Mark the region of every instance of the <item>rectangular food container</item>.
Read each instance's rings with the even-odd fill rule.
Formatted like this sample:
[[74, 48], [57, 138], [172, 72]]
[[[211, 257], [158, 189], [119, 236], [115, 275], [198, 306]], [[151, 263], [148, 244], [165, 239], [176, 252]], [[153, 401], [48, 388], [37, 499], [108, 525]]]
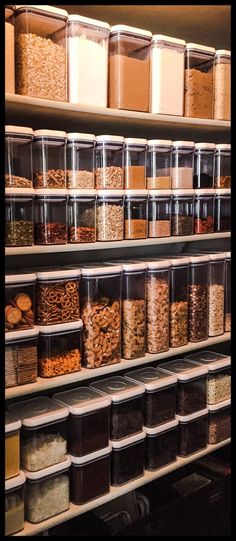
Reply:
[[76, 505], [80, 505], [99, 497], [109, 492], [110, 488], [110, 469], [111, 445], [108, 445], [106, 448], [93, 452], [82, 457], [75, 456], [71, 456], [70, 483], [70, 495], [72, 503]]
[[47, 378], [76, 372], [81, 370], [82, 348], [82, 319], [74, 322], [54, 325], [39, 326], [38, 355], [38, 370], [39, 376]]
[[11, 479], [5, 480], [5, 536], [9, 536], [16, 533], [20, 531], [24, 528], [24, 502], [25, 480], [25, 474], [21, 470], [19, 475]]
[[225, 323], [224, 328], [225, 332], [230, 332], [231, 330], [231, 252], [226, 252], [225, 269], [225, 301], [224, 305], [225, 319]]
[[218, 120], [231, 120], [231, 51], [225, 50], [220, 49], [215, 51], [214, 66], [214, 112], [213, 117]]
[[147, 140], [138, 138], [125, 138], [124, 143], [124, 171], [125, 175], [124, 188], [133, 190], [140, 189], [146, 189], [146, 156]]
[[54, 269], [49, 267], [49, 268], [40, 270], [36, 273], [37, 277], [36, 298], [36, 316], [37, 324], [42, 326], [47, 325], [61, 324], [79, 320], [80, 314], [80, 299], [79, 295], [80, 281], [80, 270], [77, 268], [69, 268], [63, 267]]
[[96, 189], [69, 189], [67, 225], [68, 229], [68, 243], [84, 243], [95, 242], [96, 238]]
[[189, 342], [197, 342], [207, 340], [208, 336], [208, 291], [209, 269], [209, 257], [206, 255], [190, 255], [189, 258], [190, 263], [189, 270], [188, 301], [188, 324]]
[[81, 457], [101, 450], [108, 446], [109, 442], [110, 414], [110, 409], [111, 399], [102, 395], [90, 387], [82, 387], [52, 395], [55, 400], [69, 409], [68, 426], [68, 452], [75, 457]]
[[33, 170], [34, 188], [39, 189], [66, 189], [66, 131], [46, 130], [34, 130], [33, 151]]
[[215, 48], [197, 44], [195, 43], [187, 43], [185, 53], [185, 70], [184, 93], [184, 116], [196, 118], [211, 119], [213, 118], [213, 68], [215, 52]]
[[210, 189], [214, 187], [215, 160], [215, 151], [216, 145], [213, 143], [195, 143], [194, 162], [194, 168], [193, 187], [196, 189], [201, 189], [205, 188]]
[[187, 359], [192, 360], [204, 365], [208, 367], [207, 382], [207, 405], [214, 405], [231, 398], [231, 357], [218, 353], [210, 351], [202, 351], [186, 356]]
[[5, 5], [5, 93], [15, 93], [15, 38], [14, 17], [15, 5]]
[[192, 189], [193, 187], [194, 161], [194, 153], [195, 143], [192, 141], [172, 141], [172, 155], [171, 178], [171, 188], [174, 190], [181, 189], [179, 190]]
[[35, 291], [36, 273], [9, 274], [5, 275], [5, 332], [19, 330], [34, 328], [35, 320]]
[[170, 270], [170, 347], [180, 347], [186, 345], [188, 342], [188, 292], [189, 270], [189, 257], [176, 257], [169, 260], [171, 265]]
[[37, 365], [37, 355], [38, 327], [31, 328], [33, 329], [20, 330], [16, 333], [15, 331], [5, 333], [5, 388], [21, 385], [29, 383], [34, 383], [37, 379], [38, 368]]
[[194, 234], [208, 234], [214, 232], [214, 224], [215, 190], [213, 189], [206, 189], [195, 189], [194, 192]]
[[110, 440], [120, 440], [132, 435], [132, 436], [142, 431], [144, 422], [144, 397], [145, 389], [144, 385], [136, 383], [122, 376], [115, 376], [110, 378], [104, 379], [94, 383], [90, 384], [91, 387], [105, 395], [109, 396], [111, 400], [110, 435]]
[[96, 241], [116, 241], [123, 240], [124, 236], [124, 190], [107, 190], [97, 190], [96, 211]]
[[209, 336], [216, 336], [220, 335], [224, 333], [224, 293], [225, 271], [225, 251], [220, 253], [213, 253], [209, 254], [210, 263], [209, 268], [209, 277], [208, 300], [208, 322]]
[[35, 200], [34, 234], [34, 241], [36, 245], [59, 245], [67, 243], [67, 207], [68, 191], [65, 189], [41, 189], [35, 190], [36, 195]]
[[32, 246], [34, 243], [34, 207], [35, 191], [31, 188], [17, 188], [11, 187], [5, 189], [5, 247]]
[[145, 427], [152, 428], [156, 427], [164, 423], [171, 421], [175, 418], [176, 408], [176, 396], [177, 380], [176, 376], [168, 374], [158, 366], [157, 368], [151, 367], [141, 368], [131, 372], [126, 373], [126, 377], [137, 383], [141, 383], [145, 387], [144, 406], [144, 423]]
[[65, 511], [69, 508], [70, 503], [69, 484], [69, 470], [71, 463], [70, 455], [65, 455], [65, 459], [63, 463], [53, 465], [36, 472], [27, 471], [25, 470], [26, 479], [25, 498], [25, 509], [26, 519], [31, 523], [36, 524]]
[[214, 187], [221, 189], [231, 189], [231, 144], [216, 144], [215, 161], [215, 168]]
[[111, 465], [111, 486], [119, 486], [131, 481], [144, 475], [145, 459], [145, 429], [140, 433], [118, 441], [111, 441], [112, 446]]
[[28, 127], [7, 125], [5, 128], [5, 188], [33, 188], [33, 171], [32, 152], [33, 130]]
[[124, 142], [124, 137], [113, 135], [100, 135], [96, 137], [95, 158], [95, 186], [97, 190], [123, 190], [124, 186], [124, 156], [123, 152]]
[[151, 238], [167, 237], [171, 235], [171, 212], [172, 190], [148, 190], [148, 237]]
[[177, 429], [178, 421], [179, 420], [175, 419], [155, 428], [145, 428], [146, 433], [145, 448], [145, 469], [150, 471], [156, 470], [176, 461], [177, 457]]
[[170, 361], [161, 364], [161, 368], [170, 374], [174, 374], [177, 378], [177, 392], [176, 413], [181, 416], [188, 416], [206, 408], [207, 400], [207, 380], [208, 368], [197, 362], [186, 359], [179, 359]]
[[66, 460], [67, 446], [67, 439], [66, 420], [69, 414], [68, 408], [59, 405], [53, 398], [43, 397], [37, 397], [37, 398], [26, 400], [9, 405], [9, 409], [13, 414], [17, 414], [20, 418], [22, 422], [20, 446], [20, 459], [21, 467], [31, 472], [37, 472], [43, 469]]
[[179, 421], [178, 432], [177, 455], [181, 457], [186, 457], [203, 449], [207, 447], [208, 416], [208, 409], [204, 408], [203, 410], [193, 413], [189, 415], [178, 415], [177, 418]]
[[220, 188], [215, 190], [215, 215], [214, 228], [215, 232], [226, 232], [231, 231], [231, 189]]
[[184, 190], [172, 190], [172, 205], [171, 228], [171, 236], [188, 236], [194, 234], [194, 190], [192, 189]]
[[209, 413], [208, 434], [208, 443], [213, 445], [225, 440], [231, 437], [231, 399], [229, 399], [214, 405], [209, 405], [208, 409]]
[[169, 190], [171, 187], [171, 174], [172, 152], [172, 140], [167, 140], [153, 139], [147, 141], [147, 170], [146, 174], [147, 178], [147, 188], [150, 190]]
[[146, 293], [147, 297], [146, 307], [147, 313], [147, 329], [146, 348], [148, 353], [160, 353], [169, 349], [170, 329], [169, 325], [170, 307], [170, 261], [166, 259], [164, 260], [157, 260], [147, 261]]
[[148, 201], [148, 190], [140, 190], [125, 190], [124, 209], [125, 216], [124, 217], [124, 239], [142, 239], [147, 238], [148, 232], [148, 209], [147, 205]]
[[12, 414], [8, 411], [5, 411], [5, 480], [14, 477], [18, 476], [20, 473], [20, 436], [21, 420], [16, 416]]
[[95, 148], [95, 135], [88, 133], [78, 133], [74, 132], [72, 133], [67, 133], [66, 158], [66, 186], [68, 190], [75, 189], [94, 189]]
[[146, 326], [146, 266], [145, 262], [132, 263], [128, 261], [129, 262], [122, 262], [122, 347], [122, 357], [126, 359], [132, 359], [144, 356], [145, 352]]

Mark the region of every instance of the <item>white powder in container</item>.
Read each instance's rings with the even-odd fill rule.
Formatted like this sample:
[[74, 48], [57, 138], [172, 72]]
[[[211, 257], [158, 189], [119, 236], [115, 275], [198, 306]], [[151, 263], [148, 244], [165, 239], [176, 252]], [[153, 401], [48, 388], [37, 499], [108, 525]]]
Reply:
[[171, 169], [172, 189], [192, 189], [193, 187], [193, 168], [189, 167], [174, 167]]

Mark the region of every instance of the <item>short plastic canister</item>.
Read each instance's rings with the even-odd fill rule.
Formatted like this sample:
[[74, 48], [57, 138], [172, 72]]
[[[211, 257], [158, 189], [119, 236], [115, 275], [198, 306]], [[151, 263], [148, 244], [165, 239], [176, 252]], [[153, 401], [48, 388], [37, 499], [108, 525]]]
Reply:
[[72, 504], [80, 505], [99, 497], [109, 492], [110, 488], [110, 467], [111, 445], [108, 445], [107, 447], [81, 457], [75, 456], [71, 456], [70, 483], [70, 491]]
[[25, 481], [25, 475], [23, 471], [20, 471], [19, 475], [11, 479], [5, 480], [5, 536], [9, 536], [16, 533], [20, 531], [24, 528], [24, 503]]
[[161, 368], [167, 371], [167, 373], [175, 375], [178, 381], [177, 386], [177, 399], [176, 406], [178, 415], [185, 416], [195, 413], [205, 408], [207, 403], [207, 381], [208, 367], [194, 361], [191, 361], [187, 359], [179, 359], [170, 361], [161, 364]]
[[111, 441], [112, 446], [111, 467], [111, 486], [119, 486], [129, 482], [144, 475], [145, 455], [145, 438], [146, 434], [144, 428], [141, 433], [123, 439], [119, 441]]
[[82, 320], [54, 325], [39, 326], [38, 355], [38, 370], [39, 376], [46, 378], [77, 372], [77, 371], [81, 370], [82, 354]]
[[94, 178], [95, 156], [95, 135], [88, 133], [78, 133], [74, 132], [72, 133], [67, 133], [66, 158], [66, 175], [67, 189], [94, 189]]
[[181, 457], [186, 457], [190, 455], [206, 448], [207, 444], [208, 416], [208, 409], [206, 408], [202, 410], [188, 415], [178, 415], [177, 418], [179, 422], [178, 429], [178, 434], [177, 455]]
[[207, 405], [214, 405], [231, 398], [231, 356], [221, 354], [216, 352], [208, 351], [201, 351], [185, 357], [191, 360], [195, 361], [208, 367], [207, 382]]
[[177, 457], [177, 431], [178, 421], [179, 420], [175, 419], [154, 428], [145, 428], [146, 433], [145, 450], [145, 468], [148, 470], [156, 470], [176, 461]]
[[17, 274], [13, 273], [9, 273], [5, 275], [5, 332], [25, 330], [34, 327], [35, 321], [35, 290], [36, 274], [26, 272]]
[[8, 411], [5, 411], [5, 480], [10, 478], [15, 477], [20, 474], [20, 435], [21, 421], [19, 418]]
[[6, 333], [5, 336], [5, 388], [36, 382], [38, 371], [37, 346], [38, 336], [39, 332], [37, 326], [30, 329], [20, 330], [16, 333], [14, 330]]
[[124, 143], [124, 164], [125, 180], [124, 189], [146, 189], [146, 158], [147, 140], [138, 138], [125, 138]]
[[5, 188], [33, 188], [33, 171], [32, 152], [33, 130], [29, 127], [5, 125]]

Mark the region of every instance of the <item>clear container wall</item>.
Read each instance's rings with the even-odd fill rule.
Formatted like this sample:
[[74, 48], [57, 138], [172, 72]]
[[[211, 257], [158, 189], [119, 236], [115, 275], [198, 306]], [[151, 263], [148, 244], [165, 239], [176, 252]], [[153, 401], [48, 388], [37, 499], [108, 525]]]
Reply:
[[134, 146], [130, 144], [125, 146], [124, 150], [125, 184], [125, 189], [146, 189], [146, 147], [141, 145]]
[[193, 186], [196, 190], [198, 188], [202, 189], [206, 188], [211, 190], [214, 186], [214, 180], [215, 152], [214, 150], [200, 149], [195, 149], [194, 162], [194, 169]]
[[148, 237], [153, 238], [166, 237], [171, 235], [171, 196], [149, 196], [148, 203]]
[[208, 302], [208, 316], [209, 336], [216, 336], [220, 335], [224, 333], [224, 284], [225, 262], [221, 260], [210, 261], [209, 274], [209, 279]]
[[82, 243], [95, 242], [96, 238], [96, 218], [95, 203], [96, 199], [95, 196], [90, 197], [88, 196], [69, 196], [68, 203], [68, 243]]
[[189, 380], [185, 382], [181, 381], [178, 381], [177, 390], [177, 415], [189, 415], [196, 412], [206, 408], [207, 396], [207, 379], [205, 375], [203, 376], [197, 377]]
[[10, 490], [5, 493], [5, 536], [9, 536], [23, 529], [24, 525], [24, 485], [22, 485]]
[[218, 193], [215, 197], [215, 213], [214, 226], [215, 232], [226, 232], [231, 231], [231, 195], [218, 195]]
[[85, 142], [68, 140], [66, 150], [66, 181], [68, 189], [94, 189], [94, 161], [95, 157], [94, 142]]
[[184, 85], [184, 46], [167, 42], [153, 41], [151, 47], [151, 76], [150, 91], [151, 95], [150, 100], [150, 109], [152, 113], [165, 114], [183, 116]]
[[151, 428], [170, 421], [175, 418], [176, 408], [176, 385], [172, 385], [152, 391], [146, 391], [145, 396], [145, 410], [144, 425]]
[[148, 229], [147, 212], [147, 197], [141, 197], [134, 196], [125, 198], [125, 239], [140, 239], [147, 238]]
[[186, 49], [185, 56], [185, 71], [184, 94], [184, 115], [188, 117], [209, 119], [213, 118], [213, 66], [214, 54], [209, 54], [209, 53], [196, 50], [190, 50]]
[[123, 240], [124, 236], [124, 207], [123, 196], [119, 197], [104, 196], [102, 197], [98, 196], [96, 206], [96, 237], [97, 241], [106, 241]]
[[[15, 48], [14, 44], [15, 40], [15, 35], [14, 20], [13, 11], [8, 8], [5, 12], [5, 93], [15, 93]], [[6, 16], [6, 11], [8, 12]]]
[[144, 440], [138, 442], [119, 449], [113, 449], [112, 453], [111, 462], [111, 486], [119, 486], [132, 480], [142, 476], [144, 473], [145, 449], [145, 445]]
[[183, 236], [192, 235], [194, 231], [194, 221], [193, 212], [194, 200], [193, 196], [173, 196], [172, 201], [172, 206], [171, 229], [171, 234], [174, 236]]
[[150, 147], [149, 145], [147, 153], [147, 189], [171, 189], [171, 147]]
[[123, 272], [122, 281], [122, 357], [126, 359], [131, 359], [141, 357], [145, 355], [146, 313], [145, 274], [147, 273], [145, 271]]
[[171, 189], [193, 189], [194, 160], [194, 149], [186, 147], [187, 148], [173, 147], [172, 152], [171, 182]]
[[231, 399], [231, 367], [226, 367], [220, 370], [208, 373], [207, 384], [207, 404], [213, 405], [225, 400]]
[[14, 134], [5, 134], [5, 187], [20, 188], [33, 188], [32, 156], [32, 137], [26, 137]]
[[180, 347], [188, 343], [188, 288], [189, 266], [179, 265], [181, 266], [171, 267], [170, 276], [170, 347]]
[[219, 149], [217, 149], [215, 156], [215, 178], [214, 187], [217, 188], [231, 188], [231, 152], [227, 150]]
[[22, 385], [35, 382], [37, 379], [37, 337], [33, 337], [27, 339], [11, 341], [5, 343], [5, 388], [12, 387], [18, 385]]
[[65, 165], [66, 153], [65, 138], [47, 138], [46, 136], [41, 138], [35, 137], [33, 144], [33, 171], [34, 187], [40, 189], [44, 188], [55, 189], [59, 188], [64, 189], [66, 188], [66, 178]]
[[216, 444], [222, 441], [231, 437], [231, 407], [227, 407], [218, 410], [209, 412], [208, 440], [208, 444]]
[[169, 312], [170, 310], [169, 306], [170, 298], [169, 300], [170, 274], [169, 269], [161, 269], [157, 270], [148, 270], [146, 287], [147, 301], [146, 307], [147, 313], [147, 329], [146, 348], [148, 353], [159, 353], [163, 351], [167, 351], [169, 348]]
[[226, 259], [225, 268], [225, 332], [230, 332], [231, 330], [231, 259]]
[[21, 430], [20, 449], [20, 459], [21, 467], [29, 471], [38, 471], [55, 464], [62, 462], [66, 459], [67, 447], [67, 437], [66, 420], [59, 420], [59, 421], [34, 428], [22, 426]]
[[109, 492], [110, 486], [110, 455], [108, 455], [95, 460], [91, 461], [81, 465], [72, 464], [70, 470], [70, 499], [75, 505], [83, 504]]
[[24, 283], [18, 283], [6, 284], [5, 289], [5, 332], [10, 331], [27, 329], [33, 327], [35, 323], [35, 287], [34, 282], [26, 282]]
[[49, 518], [69, 509], [70, 500], [69, 489], [69, 483], [68, 470], [67, 470], [33, 481], [27, 480], [26, 485], [25, 504], [26, 518], [29, 522], [37, 524]]
[[79, 277], [72, 277], [57, 279], [37, 279], [36, 296], [36, 320], [38, 325], [49, 325], [61, 323], [67, 323], [72, 321], [76, 321], [80, 318]]
[[20, 471], [20, 429], [12, 432], [5, 433], [5, 480], [19, 475]]
[[207, 437], [208, 419], [208, 415], [203, 416], [188, 422], [180, 422], [178, 429], [178, 442], [177, 449], [178, 447], [177, 455], [183, 457], [188, 456], [192, 454], [205, 448], [207, 444]]
[[34, 198], [32, 195], [6, 195], [5, 200], [5, 246], [9, 247], [18, 246], [32, 246], [34, 243], [34, 229], [33, 220]]
[[231, 120], [231, 58], [218, 55], [216, 55], [214, 65], [214, 118], [220, 120]]
[[34, 234], [35, 244], [40, 245], [46, 245], [51, 244], [53, 245], [66, 244], [67, 240], [67, 196], [48, 196], [36, 196], [35, 201], [35, 217]]
[[107, 447], [109, 443], [110, 415], [110, 407], [104, 407], [94, 411], [80, 415], [69, 414], [68, 427], [68, 452], [75, 456], [83, 456]]
[[214, 195], [197, 195], [196, 193], [194, 200], [194, 234], [208, 234], [214, 232]]
[[123, 144], [104, 142], [99, 142], [96, 144], [95, 155], [95, 185], [96, 189], [114, 189], [122, 190], [124, 186], [124, 165], [123, 148]]
[[38, 366], [39, 376], [48, 378], [78, 371], [81, 369], [81, 356], [82, 346], [81, 342], [82, 338], [82, 328], [71, 331], [55, 332], [49, 334], [41, 333], [39, 334], [38, 349]]
[[147, 435], [145, 443], [145, 468], [148, 470], [156, 470], [176, 461], [177, 455], [177, 427], [162, 432], [154, 436]]
[[112, 403], [111, 410], [110, 440], [119, 440], [138, 433], [141, 432], [144, 424], [144, 394], [118, 403]]
[[188, 314], [189, 342], [196, 342], [208, 339], [208, 278], [209, 266], [207, 262], [203, 263], [191, 263], [189, 270], [188, 308], [189, 312]]

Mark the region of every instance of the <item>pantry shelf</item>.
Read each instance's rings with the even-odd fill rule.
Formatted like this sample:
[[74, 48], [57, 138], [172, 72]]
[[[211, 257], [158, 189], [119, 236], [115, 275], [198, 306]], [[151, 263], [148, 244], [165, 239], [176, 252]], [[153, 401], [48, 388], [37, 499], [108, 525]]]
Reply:
[[190, 342], [185, 346], [177, 348], [171, 348], [165, 352], [157, 354], [147, 354], [143, 357], [135, 359], [129, 360], [122, 359], [120, 363], [115, 364], [93, 369], [82, 368], [80, 372], [73, 373], [48, 379], [39, 377], [37, 382], [29, 384], [9, 388], [5, 390], [5, 395], [6, 401], [17, 397], [24, 396], [40, 392], [75, 383], [79, 383], [87, 380], [96, 378], [104, 375], [111, 374], [137, 366], [142, 366], [152, 362], [159, 361], [165, 358], [174, 357], [180, 355], [184, 355], [188, 352], [211, 346], [219, 343], [228, 342], [231, 338], [231, 333], [227, 332], [220, 336], [212, 337], [207, 340], [195, 343]]
[[31, 524], [25, 521], [25, 526], [23, 530], [13, 535], [16, 536], [32, 536], [37, 534], [91, 510], [97, 507], [115, 499], [144, 485], [151, 482], [191, 463], [231, 443], [231, 437], [215, 445], [209, 445], [201, 451], [193, 454], [186, 458], [177, 458], [177, 461], [155, 472], [145, 471], [145, 475], [120, 487], [111, 487], [110, 492], [107, 494], [83, 505], [79, 506], [70, 503], [70, 509], [39, 524]]

